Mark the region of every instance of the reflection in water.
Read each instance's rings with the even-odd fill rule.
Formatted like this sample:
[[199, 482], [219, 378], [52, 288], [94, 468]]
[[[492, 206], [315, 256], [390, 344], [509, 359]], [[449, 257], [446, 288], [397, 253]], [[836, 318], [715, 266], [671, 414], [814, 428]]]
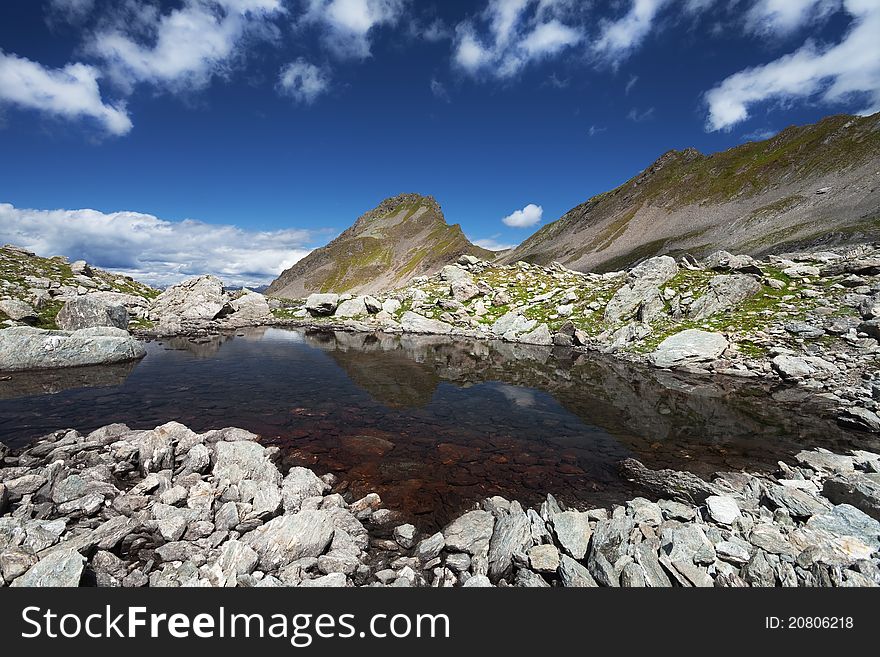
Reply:
[[0, 376], [0, 400], [12, 399], [30, 396], [54, 394], [67, 390], [88, 387], [108, 387], [121, 385], [132, 372], [137, 364], [134, 360], [105, 366], [91, 366], [44, 371], [37, 374], [29, 372], [14, 372]]
[[144, 429], [175, 419], [199, 431], [228, 425], [246, 427], [282, 448], [286, 465], [305, 464], [320, 473], [334, 471], [355, 496], [376, 489], [388, 506], [418, 517], [422, 527], [439, 524], [477, 499], [498, 494], [535, 504], [548, 491], [575, 505], [607, 505], [637, 493], [616, 475], [616, 462], [632, 455], [655, 467], [686, 469], [705, 475], [718, 470], [771, 467], [806, 446], [820, 445], [839, 450], [858, 446], [877, 449], [865, 435], [848, 433], [821, 416], [822, 409], [806, 409], [789, 388], [777, 392], [737, 380], [709, 382], [558, 349], [445, 338], [257, 329], [196, 344], [180, 338], [148, 345], [148, 356], [111, 387], [72, 389], [50, 396], [43, 395], [46, 374], [30, 374], [29, 396], [0, 402], [0, 440], [17, 443], [65, 426], [88, 430], [117, 420]]

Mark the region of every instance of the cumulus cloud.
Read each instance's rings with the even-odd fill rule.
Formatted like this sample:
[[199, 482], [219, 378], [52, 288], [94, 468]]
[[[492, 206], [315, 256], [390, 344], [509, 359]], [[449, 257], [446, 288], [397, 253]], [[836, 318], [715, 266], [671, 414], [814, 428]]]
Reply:
[[627, 13], [618, 19], [603, 21], [600, 35], [593, 45], [593, 50], [600, 56], [615, 64], [619, 63], [639, 47], [650, 32], [657, 16], [669, 0], [633, 0]]
[[728, 77], [704, 96], [708, 108], [707, 129], [711, 131], [726, 130], [750, 117], [750, 107], [766, 102], [787, 103], [797, 100], [810, 99], [826, 104], [836, 104], [844, 102], [862, 102], [864, 114], [880, 110], [880, 38], [880, 4], [875, 0], [844, 0], [843, 7], [852, 19], [852, 24], [839, 43], [823, 46], [811, 40], [795, 51], [767, 64], [746, 69]]
[[460, 68], [471, 74], [487, 73], [503, 79], [513, 76], [530, 63], [552, 56], [579, 43], [583, 38], [582, 30], [565, 22], [572, 12], [572, 3], [561, 0], [489, 0], [487, 7], [479, 16], [464, 21], [457, 26], [454, 44], [453, 62]]
[[214, 75], [221, 74], [238, 53], [247, 35], [271, 33], [269, 20], [285, 12], [281, 0], [185, 0], [182, 6], [162, 15], [151, 5], [132, 7], [124, 4], [115, 26], [99, 30], [88, 45], [88, 52], [102, 60], [119, 83], [129, 86], [142, 83], [189, 89], [206, 85]]
[[324, 43], [340, 58], [365, 58], [371, 56], [371, 37], [375, 29], [382, 26], [394, 25], [401, 19], [405, 6], [404, 0], [307, 0], [307, 10], [300, 20], [300, 24], [317, 24], [324, 30]]
[[61, 69], [49, 69], [34, 61], [0, 51], [0, 106], [5, 103], [22, 108], [37, 110], [52, 116], [68, 119], [88, 118], [97, 121], [103, 130], [112, 135], [124, 135], [131, 130], [132, 124], [123, 102], [109, 104], [103, 100], [98, 84], [99, 72], [94, 67], [79, 63], [69, 64]]
[[523, 208], [512, 213], [501, 220], [507, 226], [519, 228], [531, 227], [540, 222], [543, 214], [543, 207], [533, 204], [528, 204]]
[[307, 62], [302, 58], [300, 58], [282, 68], [279, 79], [279, 89], [282, 93], [291, 97], [296, 101], [308, 104], [313, 103], [317, 97], [328, 91], [330, 83], [330, 76], [325, 70]]
[[65, 255], [73, 259], [84, 259], [99, 267], [130, 276], [154, 285], [165, 286], [198, 274], [215, 274], [227, 284], [255, 286], [268, 283], [282, 271], [309, 253], [308, 245], [317, 234], [307, 230], [250, 231], [229, 225], [214, 225], [192, 220], [173, 222], [160, 219], [152, 215], [133, 212], [104, 213], [93, 210], [38, 210], [17, 208], [9, 204], [0, 204], [0, 243], [12, 243], [29, 249], [43, 256]]

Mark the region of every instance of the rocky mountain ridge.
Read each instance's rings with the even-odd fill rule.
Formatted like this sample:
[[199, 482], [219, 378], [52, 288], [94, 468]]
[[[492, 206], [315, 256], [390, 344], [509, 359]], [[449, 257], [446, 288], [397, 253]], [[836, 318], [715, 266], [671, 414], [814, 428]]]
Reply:
[[723, 152], [704, 155], [692, 148], [667, 152], [648, 168], [614, 190], [593, 197], [535, 233], [515, 249], [499, 259], [508, 264], [520, 260], [547, 265], [555, 260], [578, 271], [608, 271], [625, 268], [651, 256], [691, 254], [701, 258], [719, 249], [756, 256], [804, 248], [866, 241], [880, 237], [880, 113], [868, 117], [830, 116], [813, 125], [789, 127], [768, 140], [747, 143]]
[[448, 225], [439, 205], [433, 197], [414, 194], [403, 194], [382, 201], [376, 208], [359, 217], [353, 225], [324, 247], [317, 249], [284, 272], [268, 287], [267, 295], [288, 298], [298, 298], [315, 292], [366, 293], [389, 289], [404, 284], [410, 277], [432, 273], [466, 253], [486, 259], [494, 258], [494, 254], [469, 242], [458, 224]]

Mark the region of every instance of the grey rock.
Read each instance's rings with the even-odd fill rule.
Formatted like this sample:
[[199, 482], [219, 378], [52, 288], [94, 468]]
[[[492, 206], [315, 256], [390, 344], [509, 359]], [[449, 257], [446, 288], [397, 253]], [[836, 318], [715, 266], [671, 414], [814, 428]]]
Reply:
[[300, 467], [292, 467], [284, 478], [281, 491], [285, 513], [292, 513], [299, 510], [303, 501], [308, 498], [322, 496], [330, 487], [310, 470]]
[[310, 295], [306, 301], [305, 307], [308, 313], [314, 316], [328, 316], [333, 314], [337, 309], [339, 302], [339, 297], [337, 294], [329, 293], [322, 294], [316, 293]]
[[620, 586], [630, 588], [642, 588], [647, 586], [647, 582], [642, 568], [636, 562], [628, 562], [623, 568], [620, 575]]
[[753, 277], [743, 274], [715, 276], [711, 279], [707, 291], [692, 304], [688, 312], [689, 317], [698, 321], [706, 319], [718, 313], [731, 308], [760, 292], [761, 286]]
[[401, 318], [400, 322], [402, 330], [409, 333], [426, 334], [432, 334], [443, 335], [448, 334], [453, 331], [453, 326], [445, 322], [428, 318], [411, 311], [406, 311]]
[[556, 546], [547, 544], [532, 546], [528, 551], [529, 564], [531, 569], [540, 573], [552, 573], [556, 572], [560, 564], [560, 555]]
[[706, 503], [709, 514], [714, 521], [720, 524], [727, 525], [731, 525], [737, 518], [741, 517], [741, 511], [735, 499], [729, 496], [710, 496], [706, 499]]
[[558, 542], [564, 551], [577, 560], [583, 559], [586, 555], [592, 532], [589, 522], [589, 517], [587, 513], [571, 510], [555, 514], [551, 520], [554, 533]]
[[508, 511], [502, 513], [496, 520], [491, 536], [488, 553], [489, 569], [489, 577], [494, 581], [508, 574], [511, 568], [514, 554], [525, 552], [531, 544], [531, 524], [529, 519], [518, 502], [513, 502]]
[[259, 554], [261, 567], [270, 571], [279, 569], [292, 562], [305, 557], [317, 557], [322, 554], [332, 540], [334, 532], [333, 518], [328, 511], [319, 511], [305, 510], [293, 515], [280, 516], [244, 536], [242, 540], [249, 545]]
[[664, 527], [661, 531], [661, 549], [672, 563], [681, 562], [696, 564], [711, 564], [715, 559], [716, 554], [713, 544], [707, 537], [701, 525], [684, 525]]
[[[659, 307], [662, 307], [662, 298], [659, 288], [672, 278], [678, 271], [678, 267], [674, 259], [668, 256], [659, 256], [647, 260], [633, 268], [627, 275], [625, 283], [613, 296], [606, 307], [604, 316], [607, 322], [614, 323], [631, 319], [636, 316], [642, 306], [657, 308], [656, 301], [660, 301]], [[639, 318], [643, 321], [648, 321], [652, 318], [643, 316]]]
[[151, 303], [148, 312], [148, 318], [163, 324], [171, 322], [188, 321], [211, 321], [230, 309], [229, 298], [224, 290], [222, 281], [213, 276], [205, 275], [189, 279], [168, 288]]
[[825, 480], [823, 487], [823, 495], [835, 504], [848, 504], [870, 516], [876, 520], [880, 520], [880, 477], [874, 477], [860, 473], [852, 473], [850, 474], [842, 474]]
[[34, 308], [25, 302], [15, 299], [0, 300], [0, 313], [4, 314], [10, 319], [16, 321], [23, 321], [28, 322], [38, 320], [38, 315]]
[[492, 332], [498, 336], [509, 336], [505, 339], [513, 338], [520, 334], [529, 332], [537, 326], [537, 321], [525, 317], [518, 311], [514, 310], [507, 313], [496, 320], [491, 327]]
[[350, 318], [363, 316], [369, 314], [364, 297], [360, 296], [343, 301], [339, 303], [334, 314], [335, 317], [344, 318]]
[[597, 583], [589, 571], [581, 564], [567, 555], [562, 554], [559, 567], [559, 575], [564, 587], [598, 587]]
[[842, 410], [838, 417], [838, 422], [855, 429], [876, 432], [880, 432], [880, 415], [864, 407], [856, 406]]
[[490, 580], [486, 575], [475, 575], [470, 578], [464, 583], [463, 587], [471, 588], [474, 587], [487, 587], [485, 588], [494, 587]]
[[309, 580], [305, 580], [299, 584], [299, 587], [306, 588], [342, 588], [348, 586], [348, 580], [345, 574], [341, 573], [333, 573]]
[[216, 461], [213, 470], [215, 480], [228, 480], [234, 484], [239, 484], [244, 480], [251, 480], [255, 482], [263, 482], [277, 486], [281, 484], [281, 475], [274, 463], [268, 457], [267, 450], [258, 443], [246, 440], [242, 440], [234, 442], [218, 442], [215, 447]]
[[775, 505], [786, 509], [794, 518], [805, 518], [826, 511], [830, 505], [803, 491], [789, 487], [771, 484], [767, 488], [767, 498]]
[[438, 556], [444, 548], [446, 544], [444, 536], [442, 532], [438, 532], [433, 535], [421, 541], [416, 548], [416, 554], [421, 561], [425, 562], [430, 561]]
[[494, 518], [488, 511], [476, 510], [464, 514], [450, 523], [442, 532], [447, 548], [454, 551], [465, 552], [473, 556], [487, 556], [495, 522]]
[[550, 586], [544, 578], [528, 569], [522, 568], [517, 571], [514, 583], [515, 587], [528, 588], [548, 588]]
[[16, 587], [78, 587], [83, 571], [84, 558], [75, 550], [57, 550], [44, 557], [24, 574], [13, 581], [11, 586]]
[[641, 566], [645, 577], [646, 585], [653, 588], [660, 588], [671, 587], [672, 584], [660, 563], [658, 556], [659, 541], [655, 539], [652, 541], [644, 541], [638, 544], [634, 550], [634, 556], [635, 562]]
[[403, 549], [409, 549], [413, 547], [415, 543], [415, 539], [417, 532], [415, 527], [411, 524], [406, 524], [398, 526], [394, 529], [393, 534], [394, 539]]
[[20, 326], [0, 330], [0, 371], [38, 370], [114, 363], [135, 360], [143, 357], [146, 353], [145, 346], [122, 329], [110, 327], [92, 328], [71, 332], [46, 330]]
[[729, 344], [727, 339], [721, 334], [695, 329], [686, 329], [671, 336], [662, 341], [650, 356], [651, 361], [656, 367], [668, 368], [715, 360], [728, 348]]
[[25, 547], [11, 547], [4, 550], [0, 551], [0, 574], [5, 582], [10, 582], [27, 572], [32, 567], [37, 564], [38, 559], [33, 550]]
[[66, 302], [56, 316], [56, 323], [61, 330], [74, 331], [85, 328], [100, 327], [115, 327], [121, 329], [128, 329], [129, 316], [126, 306], [120, 303], [113, 303], [91, 295], [85, 295], [72, 298]]
[[808, 527], [826, 531], [836, 536], [854, 537], [865, 543], [876, 552], [880, 551], [880, 522], [857, 508], [847, 504], [838, 504], [831, 511], [812, 516], [807, 522]]

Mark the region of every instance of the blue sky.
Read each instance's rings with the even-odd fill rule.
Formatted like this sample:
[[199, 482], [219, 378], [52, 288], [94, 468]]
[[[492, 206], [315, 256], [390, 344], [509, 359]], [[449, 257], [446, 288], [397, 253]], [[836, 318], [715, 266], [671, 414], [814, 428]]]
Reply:
[[705, 153], [719, 150], [836, 112], [872, 112], [880, 107], [880, 7], [878, 0], [622, 0], [609, 2], [561, 0], [481, 0], [474, 2], [395, 0], [183, 0], [160, 2], [121, 0], [5, 0], [0, 11], [0, 238], [44, 253], [63, 253], [163, 284], [203, 271], [218, 274], [231, 283], [261, 283], [332, 237], [388, 195], [411, 191], [435, 195], [450, 222], [460, 223], [470, 238], [486, 246], [515, 244], [577, 204], [628, 179], [670, 148], [696, 147]]

